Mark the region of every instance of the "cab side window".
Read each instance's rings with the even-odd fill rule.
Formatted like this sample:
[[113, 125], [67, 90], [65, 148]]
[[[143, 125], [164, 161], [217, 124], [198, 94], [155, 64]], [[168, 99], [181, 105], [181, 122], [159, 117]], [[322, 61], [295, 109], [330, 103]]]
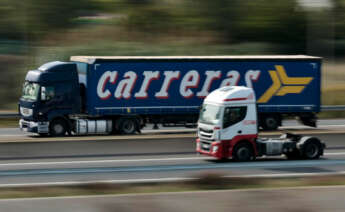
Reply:
[[55, 90], [54, 87], [42, 87], [41, 90], [42, 88], [41, 100], [46, 101], [48, 101], [54, 98], [55, 94]]
[[241, 121], [245, 118], [247, 111], [247, 107], [245, 106], [241, 106], [239, 107], [226, 107], [224, 111], [224, 117], [223, 124], [223, 128], [226, 128], [237, 123]]

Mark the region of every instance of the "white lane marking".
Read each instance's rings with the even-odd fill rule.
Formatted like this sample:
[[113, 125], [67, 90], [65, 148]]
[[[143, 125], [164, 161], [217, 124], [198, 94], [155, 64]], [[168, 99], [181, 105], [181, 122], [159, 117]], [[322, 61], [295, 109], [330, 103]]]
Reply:
[[282, 126], [281, 127], [281, 128], [290, 127], [299, 128], [314, 129], [323, 128], [327, 127], [325, 128], [334, 127], [345, 127], [345, 125], [343, 124], [320, 124], [315, 128], [316, 127], [311, 127], [303, 125], [287, 124]]
[[117, 184], [128, 183], [143, 183], [164, 182], [175, 182], [182, 181], [195, 180], [199, 178], [186, 178], [188, 177], [181, 178], [177, 177], [175, 178], [160, 178], [140, 179], [129, 179], [113, 180], [93, 181], [88, 181], [84, 182], [74, 181], [51, 182], [41, 183], [28, 183], [8, 184], [0, 184], [0, 188], [13, 187], [21, 187], [40, 186], [62, 186], [81, 185], [85, 185], [101, 183]]
[[[121, 159], [107, 160], [79, 161], [71, 161], [51, 162], [44, 162], [24, 163], [14, 163], [0, 164], [0, 166], [15, 166], [24, 165], [22, 166], [29, 165], [56, 165], [73, 164], [77, 164], [98, 163], [113, 163], [134, 162], [145, 162], [166, 161], [170, 161], [191, 160], [199, 160], [216, 159], [212, 157], [203, 156], [199, 156], [201, 157], [194, 157], [174, 158], [152, 158], [132, 159]], [[331, 153], [324, 153], [325, 156], [332, 155], [345, 155], [345, 152], [335, 152]], [[265, 158], [268, 156], [264, 156], [261, 158]], [[280, 156], [284, 158], [284, 155]]]
[[[0, 164], [0, 167], [13, 166], [24, 166], [45, 165], [61, 165], [82, 164], [103, 163], [115, 163], [136, 162], [153, 162], [168, 161], [195, 160], [205, 160], [214, 159], [216, 158], [205, 156], [201, 156], [199, 157], [193, 157], [173, 158], [152, 158], [132, 159], [124, 159], [104, 160], [95, 160], [89, 161], [91, 160], [85, 161], [71, 161], [51, 162], [43, 162], [23, 163], [12, 163]], [[345, 155], [345, 152], [334, 152], [332, 153], [324, 153], [325, 156]], [[264, 158], [268, 158], [265, 156], [261, 157]], [[281, 157], [285, 157], [283, 154]]]
[[21, 135], [15, 134], [0, 134], [0, 137], [17, 137], [22, 136], [22, 137], [26, 136], [30, 136], [26, 134]]
[[[320, 124], [315, 128], [322, 127], [338, 127], [336, 126], [341, 127], [345, 127], [344, 121], [342, 124], [337, 123], [331, 124]], [[303, 126], [305, 125], [300, 125]], [[310, 127], [313, 128], [315, 127]]]
[[[294, 129], [306, 129], [304, 130], [313, 129], [328, 129], [341, 128], [345, 128], [345, 125], [339, 124], [318, 125], [318, 127], [317, 128], [305, 126], [303, 125], [288, 124], [280, 127], [279, 129], [285, 130]], [[146, 133], [155, 133], [174, 132], [196, 132], [196, 129], [188, 129], [184, 128], [178, 129], [169, 129], [163, 128], [161, 129], [156, 130], [148, 129], [144, 129], [141, 131], [145, 134]], [[13, 132], [16, 134], [0, 134], [0, 137], [14, 137], [23, 136], [25, 137], [29, 135], [35, 135], [34, 133], [30, 134], [26, 134], [18, 135], [17, 132]]]
[[215, 158], [204, 156], [200, 156], [202, 157], [195, 157], [175, 158], [153, 158], [133, 159], [125, 159], [103, 160], [83, 161], [72, 161], [52, 162], [45, 162], [25, 163], [12, 163], [0, 164], [0, 168], [2, 166], [22, 166], [41, 165], [55, 165], [74, 164], [81, 164], [100, 163], [113, 163], [132, 162], [141, 162], [168, 161], [172, 161], [191, 160], [200, 160], [213, 159]]
[[289, 177], [296, 177], [313, 176], [321, 176], [338, 175], [344, 175], [345, 173], [345, 171], [340, 171], [338, 172], [321, 172], [303, 173], [293, 173], [275, 174], [260, 174], [246, 175], [234, 176], [228, 175], [230, 176], [225, 176], [226, 178], [235, 177], [253, 178], [257, 177], [262, 178], [272, 178]]
[[334, 152], [330, 153], [324, 153], [325, 156], [340, 155], [345, 155], [345, 152]]

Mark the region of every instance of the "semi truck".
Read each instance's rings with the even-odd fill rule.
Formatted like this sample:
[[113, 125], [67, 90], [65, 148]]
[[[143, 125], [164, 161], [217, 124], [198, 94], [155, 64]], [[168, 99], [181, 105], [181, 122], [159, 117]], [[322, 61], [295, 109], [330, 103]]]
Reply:
[[243, 86], [225, 86], [212, 92], [206, 97], [202, 106], [198, 123], [198, 137], [196, 140], [196, 151], [202, 154], [208, 155], [220, 159], [226, 159], [231, 158], [237, 161], [249, 161], [261, 156], [279, 156], [284, 154], [288, 159], [317, 159], [324, 153], [325, 144], [316, 137], [302, 136], [289, 133], [284, 134], [278, 138], [259, 138], [258, 133], [257, 106], [255, 93], [252, 88], [248, 88]]
[[280, 126], [284, 117], [298, 117], [305, 125], [316, 126], [316, 115], [320, 110], [320, 85], [321, 57], [298, 55], [296, 56], [150, 56], [132, 57], [116, 56], [71, 56], [70, 61], [66, 62], [55, 61], [44, 64], [35, 70], [30, 70], [26, 75], [23, 87], [23, 93], [19, 101], [19, 112], [21, 116], [19, 123], [21, 129], [43, 135], [60, 136], [68, 134], [86, 135], [91, 134], [110, 134], [115, 133], [132, 134], [138, 132], [146, 123], [193, 126], [197, 123], [200, 107], [205, 97], [212, 91], [220, 87], [242, 85], [253, 88], [258, 99], [258, 114], [259, 126], [264, 129], [273, 130]]

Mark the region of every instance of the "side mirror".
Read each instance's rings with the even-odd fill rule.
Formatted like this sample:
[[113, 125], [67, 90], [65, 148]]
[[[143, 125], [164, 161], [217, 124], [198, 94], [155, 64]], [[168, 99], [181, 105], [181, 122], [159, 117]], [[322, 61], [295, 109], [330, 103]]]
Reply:
[[46, 91], [46, 87], [43, 87], [42, 85], [41, 90], [41, 99], [42, 101], [46, 101], [47, 100]]

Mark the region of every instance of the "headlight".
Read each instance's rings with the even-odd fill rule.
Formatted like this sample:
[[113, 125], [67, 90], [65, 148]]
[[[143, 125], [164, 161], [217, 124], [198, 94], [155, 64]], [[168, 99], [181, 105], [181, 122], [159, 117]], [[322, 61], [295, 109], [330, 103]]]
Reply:
[[22, 116], [27, 117], [32, 115], [33, 114], [33, 110], [29, 108], [21, 107], [20, 108], [20, 112]]
[[214, 153], [218, 151], [218, 146], [213, 146], [212, 151]]

